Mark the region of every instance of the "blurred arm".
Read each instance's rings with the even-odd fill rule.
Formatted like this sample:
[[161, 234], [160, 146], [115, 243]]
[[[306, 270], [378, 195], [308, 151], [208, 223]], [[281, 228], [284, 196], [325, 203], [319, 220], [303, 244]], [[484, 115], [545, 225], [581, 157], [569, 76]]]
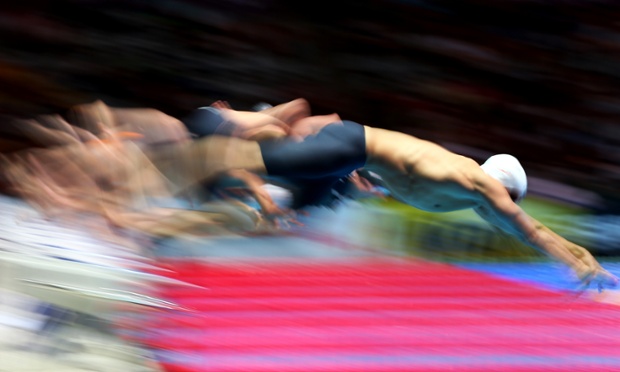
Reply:
[[616, 286], [619, 280], [603, 268], [587, 249], [565, 239], [540, 222], [530, 216], [512, 201], [506, 190], [501, 186], [488, 186], [488, 192], [484, 193], [488, 201], [487, 205], [477, 208], [476, 212], [487, 221], [514, 236], [524, 243], [565, 264], [572, 269], [578, 278], [586, 284], [596, 281], [601, 289], [603, 285], [610, 286]]

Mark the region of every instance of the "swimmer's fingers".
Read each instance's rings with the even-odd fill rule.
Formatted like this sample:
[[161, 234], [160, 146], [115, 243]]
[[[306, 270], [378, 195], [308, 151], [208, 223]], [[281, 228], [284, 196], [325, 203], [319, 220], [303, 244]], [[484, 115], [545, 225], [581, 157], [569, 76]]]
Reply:
[[211, 104], [211, 108], [212, 107], [219, 109], [232, 109], [231, 105], [226, 101], [218, 100]]
[[619, 283], [619, 279], [617, 277], [601, 267], [599, 267], [581, 278], [581, 283], [577, 289], [577, 293], [581, 293], [589, 288], [591, 284], [595, 284], [599, 293], [608, 288], [613, 288], [617, 287]]
[[280, 218], [278, 219], [277, 220], [277, 228], [280, 229], [290, 229], [291, 225], [301, 226], [305, 226], [302, 223], [297, 220], [293, 218]]
[[594, 280], [596, 282], [599, 293], [600, 292], [607, 288], [614, 288], [618, 286], [619, 280], [616, 276], [604, 269], [600, 268], [596, 272]]
[[303, 223], [299, 222], [296, 215], [295, 211], [290, 209], [278, 209], [270, 213], [265, 214], [265, 218], [273, 224], [276, 228], [281, 229], [286, 229], [290, 228], [291, 224], [299, 226], [303, 226]]
[[293, 225], [300, 226], [304, 226], [304, 224], [298, 221], [296, 218], [292, 217], [283, 217], [278, 219], [280, 222], [281, 220], [281, 225], [284, 225], [286, 229], [290, 228], [292, 224]]
[[291, 224], [298, 226], [304, 226], [304, 224], [297, 219], [297, 213], [295, 210], [291, 209], [288, 209], [287, 208], [285, 217], [288, 223]]
[[291, 219], [289, 222], [297, 226], [301, 226], [300, 227], [304, 226], [304, 223], [301, 222], [295, 218], [296, 219]]

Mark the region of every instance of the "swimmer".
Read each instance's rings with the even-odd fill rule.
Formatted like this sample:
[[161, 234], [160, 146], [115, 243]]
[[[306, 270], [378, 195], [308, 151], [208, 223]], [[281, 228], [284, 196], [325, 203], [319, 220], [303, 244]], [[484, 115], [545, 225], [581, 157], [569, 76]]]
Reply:
[[[69, 210], [104, 217], [107, 224], [102, 224], [96, 230], [107, 238], [116, 238], [110, 227], [133, 230], [158, 238], [182, 234], [203, 235], [238, 233], [252, 233], [259, 229], [270, 230], [271, 226], [254, 210], [240, 203], [208, 202], [190, 209], [183, 208], [183, 202], [175, 204], [168, 201], [178, 200], [169, 190], [169, 181], [153, 166], [144, 154], [149, 151], [157, 151], [157, 146], [142, 146], [134, 141], [143, 137], [128, 137], [121, 132], [114, 131], [114, 126], [103, 125], [99, 137], [92, 134], [84, 138], [86, 143], [75, 138], [68, 133], [91, 133], [81, 128], [67, 124], [68, 128], [58, 131], [63, 142], [48, 141], [41, 147], [29, 147], [0, 157], [0, 167], [4, 170], [0, 182], [4, 194], [23, 198], [46, 218], [72, 219]], [[31, 133], [41, 133], [49, 130], [38, 120], [27, 121]], [[159, 142], [159, 144], [183, 143], [174, 140]]]
[[271, 176], [299, 178], [308, 180], [345, 177], [355, 170], [362, 168], [379, 176], [392, 197], [399, 201], [425, 211], [436, 212], [446, 212], [465, 209], [472, 209], [487, 222], [543, 253], [567, 265], [584, 284], [594, 283], [600, 288], [617, 286], [618, 278], [602, 268], [595, 258], [584, 248], [565, 239], [526, 213], [518, 204], [527, 192], [527, 177], [519, 161], [511, 155], [503, 154], [492, 156], [482, 165], [472, 159], [453, 153], [437, 144], [403, 133], [362, 125], [351, 121], [344, 120], [321, 127], [317, 133], [306, 137], [301, 141], [288, 137], [244, 144], [247, 159], [238, 158], [238, 166]]

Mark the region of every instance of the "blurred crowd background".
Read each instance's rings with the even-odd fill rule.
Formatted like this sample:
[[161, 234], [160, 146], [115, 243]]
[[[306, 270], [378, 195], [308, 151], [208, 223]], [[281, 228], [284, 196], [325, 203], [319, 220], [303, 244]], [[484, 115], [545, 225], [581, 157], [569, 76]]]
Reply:
[[438, 142], [482, 161], [485, 154], [508, 152], [520, 158], [531, 178], [544, 180], [532, 189], [550, 195], [579, 195], [564, 192], [566, 186], [597, 195], [588, 206], [601, 213], [620, 213], [620, 116], [620, 1], [584, 1], [400, 0], [324, 2], [265, 0], [148, 0], [138, 1], [80, 0], [36, 1], [26, 0], [0, 6], [0, 105], [3, 115], [27, 117], [45, 113], [64, 113], [70, 106], [99, 99], [112, 106], [153, 107], [177, 117], [221, 98], [237, 109], [249, 109], [258, 102], [278, 103], [298, 97], [308, 98], [315, 113], [337, 112], [344, 118], [375, 126], [403, 131]]

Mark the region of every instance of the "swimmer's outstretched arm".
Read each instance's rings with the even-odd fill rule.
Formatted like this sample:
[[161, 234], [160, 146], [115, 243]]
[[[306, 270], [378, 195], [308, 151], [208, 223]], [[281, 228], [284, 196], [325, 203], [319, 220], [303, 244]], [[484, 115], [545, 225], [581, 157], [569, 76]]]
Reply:
[[541, 223], [534, 220], [537, 225], [537, 228], [543, 230], [547, 234], [555, 236], [555, 239], [561, 242], [563, 247], [577, 260], [578, 264], [574, 270], [577, 276], [586, 286], [593, 282], [597, 284], [599, 290], [601, 290], [605, 287], [615, 287], [618, 283], [618, 279], [613, 275], [603, 268], [587, 249], [577, 244], [571, 242], [555, 233]]
[[540, 222], [530, 216], [512, 201], [506, 190], [500, 186], [496, 187], [490, 186], [485, 194], [489, 204], [476, 208], [476, 212], [485, 220], [517, 238], [524, 243], [567, 265], [575, 274], [580, 281], [586, 286], [595, 282], [600, 291], [605, 287], [614, 287], [618, 285], [619, 279], [601, 267], [597, 260], [583, 247], [571, 242], [557, 234]]

